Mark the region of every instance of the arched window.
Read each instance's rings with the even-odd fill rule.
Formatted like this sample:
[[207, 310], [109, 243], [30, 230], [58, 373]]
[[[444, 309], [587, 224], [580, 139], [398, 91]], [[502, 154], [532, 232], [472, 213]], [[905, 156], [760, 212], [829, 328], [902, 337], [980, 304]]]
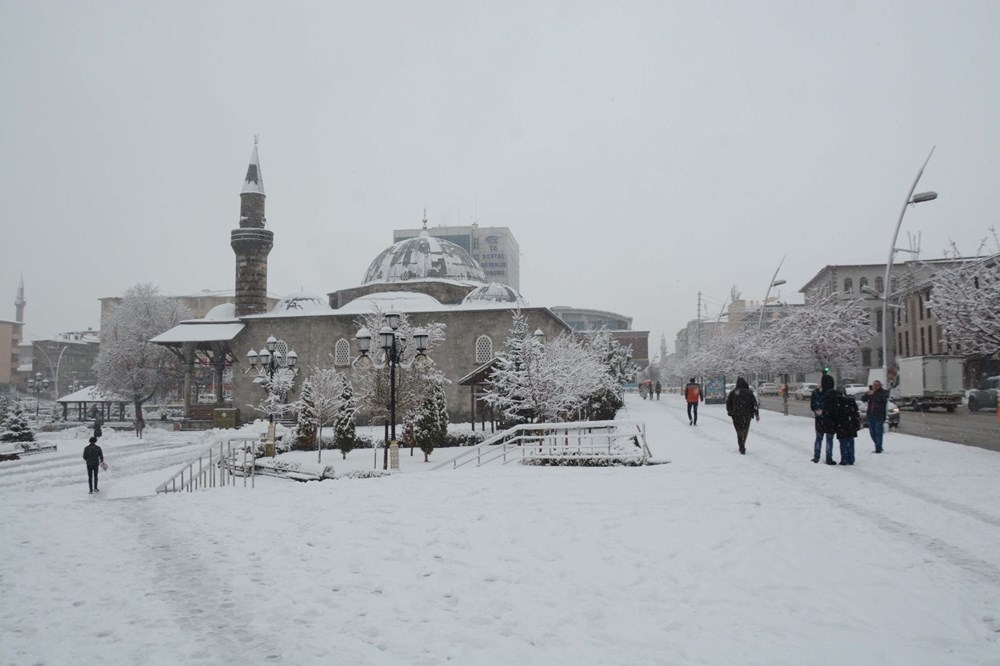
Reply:
[[337, 366], [346, 366], [350, 364], [350, 345], [348, 340], [341, 338], [335, 343], [334, 354], [334, 364]]
[[859, 290], [863, 290], [863, 288], [869, 285], [869, 281], [867, 277], [861, 277], [859, 280]]
[[884, 289], [884, 282], [882, 276], [877, 276], [875, 279], [875, 289], [881, 294]]
[[481, 335], [476, 339], [475, 346], [475, 362], [481, 364], [492, 360], [493, 356], [493, 346], [491, 338], [485, 335]]
[[851, 278], [844, 278], [844, 285], [843, 292], [846, 294], [853, 294], [853, 282]]

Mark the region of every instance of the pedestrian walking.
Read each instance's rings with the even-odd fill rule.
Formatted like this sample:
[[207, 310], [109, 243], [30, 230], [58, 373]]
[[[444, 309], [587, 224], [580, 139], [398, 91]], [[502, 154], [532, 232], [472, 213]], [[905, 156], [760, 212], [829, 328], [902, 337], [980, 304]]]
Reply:
[[738, 377], [735, 388], [728, 394], [726, 402], [727, 414], [731, 417], [737, 436], [739, 454], [746, 455], [745, 445], [752, 419], [760, 420], [758, 403], [746, 380], [742, 377]]
[[655, 389], [656, 399], [659, 401], [662, 388], [661, 384], [659, 380], [657, 380], [655, 384]]
[[685, 387], [685, 396], [687, 404], [687, 414], [689, 418], [689, 425], [696, 426], [698, 415], [698, 403], [704, 401], [704, 394], [701, 386], [696, 382], [693, 376]]
[[93, 430], [93, 437], [96, 439], [101, 437], [103, 433], [102, 430], [102, 426], [104, 421], [102, 413], [97, 412], [94, 417], [95, 418]]
[[875, 380], [866, 393], [861, 396], [862, 401], [866, 403], [866, 410], [868, 429], [875, 446], [874, 453], [881, 454], [883, 450], [884, 423], [887, 417], [887, 405], [889, 397], [889, 392], [883, 388], [879, 380]]
[[98, 483], [98, 476], [100, 467], [104, 464], [104, 458], [102, 449], [97, 443], [97, 437], [94, 436], [89, 439], [89, 443], [83, 452], [83, 458], [86, 462], [88, 478], [89, 492], [94, 493], [99, 492]]
[[136, 418], [134, 424], [137, 437], [141, 439], [144, 431], [145, 423], [142, 415], [140, 413]]
[[821, 379], [820, 389], [814, 390], [811, 399], [811, 408], [814, 414], [816, 436], [814, 444], [814, 455], [811, 462], [818, 463], [821, 455], [823, 438], [826, 437], [826, 464], [831, 465], [837, 464], [833, 458], [833, 441], [836, 430], [832, 419], [826, 412], [826, 405], [828, 397], [835, 387], [835, 382], [832, 376], [824, 374]]
[[834, 391], [827, 401], [827, 408], [831, 413], [835, 426], [836, 434], [840, 447], [840, 465], [853, 465], [855, 461], [855, 439], [860, 428], [860, 415], [856, 400], [853, 397]]

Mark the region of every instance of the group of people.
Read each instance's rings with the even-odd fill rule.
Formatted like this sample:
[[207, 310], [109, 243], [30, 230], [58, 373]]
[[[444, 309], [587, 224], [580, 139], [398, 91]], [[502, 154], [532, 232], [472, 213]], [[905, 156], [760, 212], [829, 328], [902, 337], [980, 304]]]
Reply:
[[648, 399], [652, 400], [655, 392], [656, 399], [659, 401], [662, 388], [660, 381], [645, 380], [640, 382], [638, 388], [640, 395], [643, 399]]
[[[818, 463], [821, 458], [823, 440], [826, 440], [826, 465], [838, 465], [833, 456], [833, 438], [837, 438], [840, 451], [840, 465], [853, 465], [855, 461], [855, 439], [862, 428], [859, 408], [854, 398], [836, 391], [833, 376], [824, 374], [819, 388], [814, 391], [811, 398], [811, 408], [814, 414], [816, 435], [812, 462]], [[745, 455], [747, 438], [751, 422], [760, 420], [759, 405], [756, 396], [743, 377], [739, 377], [733, 390], [726, 397], [726, 408], [736, 430], [739, 453]], [[875, 453], [883, 453], [883, 438], [889, 394], [877, 379], [860, 398], [866, 405], [867, 426], [875, 446]], [[689, 425], [697, 426], [698, 404], [704, 401], [704, 392], [693, 376], [684, 389]]]
[[[836, 390], [833, 376], [823, 375], [819, 388], [813, 392], [810, 405], [815, 417], [815, 432], [813, 463], [819, 463], [824, 438], [826, 442], [825, 463], [829, 465], [838, 464], [833, 458], [833, 436], [838, 439], [840, 451], [840, 465], [853, 465], [855, 461], [855, 440], [861, 428], [860, 413], [855, 399]], [[879, 454], [883, 452], [884, 423], [886, 419], [889, 394], [882, 386], [880, 381], [875, 380], [861, 399], [865, 404], [868, 429], [875, 446], [874, 452]]]

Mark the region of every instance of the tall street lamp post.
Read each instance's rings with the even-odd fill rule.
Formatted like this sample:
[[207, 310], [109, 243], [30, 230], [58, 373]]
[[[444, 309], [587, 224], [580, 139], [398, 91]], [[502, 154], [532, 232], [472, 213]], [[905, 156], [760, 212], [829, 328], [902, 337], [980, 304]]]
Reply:
[[889, 385], [888, 366], [888, 334], [889, 322], [888, 318], [889, 298], [891, 291], [890, 276], [894, 258], [897, 251], [896, 244], [898, 236], [905, 213], [909, 206], [933, 200], [938, 196], [936, 192], [931, 191], [914, 194], [917, 185], [934, 151], [933, 147], [917, 175], [906, 197], [893, 233], [888, 256], [883, 284], [882, 333], [882, 379], [885, 383], [887, 390]]
[[[267, 390], [271, 392], [270, 384], [279, 373], [291, 372], [293, 376], [297, 373], [297, 355], [295, 351], [288, 349], [287, 344], [271, 335], [266, 340], [266, 346], [258, 352], [251, 348], [246, 355], [250, 367], [244, 372], [256, 371], [259, 379], [268, 378]], [[268, 435], [264, 455], [274, 457], [275, 425], [273, 412], [268, 412]]]
[[[407, 340], [399, 330], [400, 322], [400, 314], [391, 310], [385, 313], [386, 324], [378, 331], [379, 345], [385, 354], [386, 363], [377, 365], [369, 357], [372, 335], [366, 327], [362, 327], [356, 335], [359, 352], [359, 361], [361, 365], [376, 368], [389, 367], [390, 400], [390, 443], [383, 456], [383, 470], [394, 469], [399, 469], [398, 454], [398, 443], [396, 437], [396, 411], [397, 405], [396, 382], [396, 367], [410, 367], [401, 363]], [[412, 332], [417, 353], [413, 361], [425, 357], [424, 353], [427, 348], [428, 334], [423, 328], [417, 328]]]
[[[758, 323], [758, 333], [762, 332], [763, 319], [770, 292], [772, 288], [785, 284], [786, 280], [777, 278], [778, 273], [787, 255], [784, 255], [781, 260], [773, 275], [761, 306]], [[783, 414], [788, 415], [787, 397], [788, 387], [788, 377], [786, 372], [782, 379], [784, 388], [783, 392]]]
[[38, 419], [39, 413], [39, 409], [40, 395], [43, 391], [47, 391], [49, 383], [47, 379], [43, 379], [42, 375], [39, 371], [34, 378], [29, 378], [27, 385], [28, 391], [34, 393], [36, 397], [36, 420]]

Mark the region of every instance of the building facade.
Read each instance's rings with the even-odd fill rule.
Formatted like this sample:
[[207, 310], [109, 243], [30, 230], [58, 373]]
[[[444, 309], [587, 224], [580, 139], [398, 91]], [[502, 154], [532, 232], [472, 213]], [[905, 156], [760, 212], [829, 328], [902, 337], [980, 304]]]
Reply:
[[479, 226], [475, 224], [467, 226], [438, 226], [427, 228], [426, 214], [421, 228], [397, 229], [393, 231], [393, 243], [412, 238], [419, 237], [422, 232], [427, 231], [434, 237], [453, 243], [467, 252], [481, 267], [488, 281], [504, 284], [520, 291], [519, 270], [520, 252], [518, 242], [508, 227]]

